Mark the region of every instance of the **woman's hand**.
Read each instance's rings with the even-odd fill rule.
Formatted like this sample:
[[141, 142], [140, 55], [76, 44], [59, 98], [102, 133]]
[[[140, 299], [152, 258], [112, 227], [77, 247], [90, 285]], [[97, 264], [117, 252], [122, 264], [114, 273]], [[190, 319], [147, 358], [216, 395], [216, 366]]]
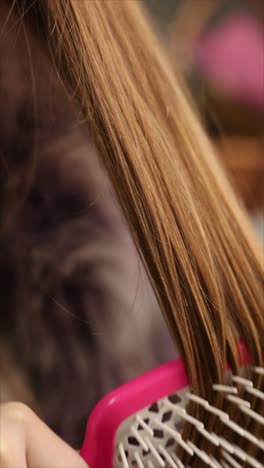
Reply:
[[0, 405], [0, 468], [87, 468], [86, 464], [76, 451], [75, 451], [50, 430], [28, 407], [20, 403], [6, 403]]

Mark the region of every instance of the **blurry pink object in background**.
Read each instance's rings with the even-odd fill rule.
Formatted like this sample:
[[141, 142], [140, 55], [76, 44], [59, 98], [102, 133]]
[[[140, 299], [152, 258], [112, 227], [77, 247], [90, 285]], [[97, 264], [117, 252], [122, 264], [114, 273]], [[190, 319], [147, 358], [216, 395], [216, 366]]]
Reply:
[[217, 26], [205, 34], [196, 45], [194, 51], [194, 56], [195, 64], [211, 83], [213, 82], [219, 90], [243, 101], [252, 106], [256, 107], [260, 110], [264, 110], [264, 32], [258, 20], [246, 14], [238, 14], [228, 18], [221, 25]]

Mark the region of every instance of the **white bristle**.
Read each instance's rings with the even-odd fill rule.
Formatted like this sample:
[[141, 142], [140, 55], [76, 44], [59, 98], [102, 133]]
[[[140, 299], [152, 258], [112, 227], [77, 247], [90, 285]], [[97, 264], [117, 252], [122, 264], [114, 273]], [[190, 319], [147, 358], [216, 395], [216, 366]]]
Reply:
[[253, 387], [253, 382], [250, 380], [243, 378], [239, 376], [232, 376], [232, 381], [241, 385], [246, 386]]
[[173, 461], [174, 459], [177, 464], [178, 468], [185, 468], [185, 467], [179, 458], [173, 453], [172, 455]]
[[[261, 452], [257, 449], [255, 457], [247, 453], [245, 442], [248, 441], [264, 452], [264, 440], [254, 435], [254, 429], [250, 432], [246, 428], [251, 419], [264, 426], [264, 417], [254, 410], [255, 399], [264, 400], [264, 391], [254, 387], [253, 381], [244, 377], [230, 375], [230, 385], [213, 384], [214, 391], [224, 394], [223, 398], [237, 406], [230, 407], [230, 415], [200, 396], [190, 393], [189, 389], [185, 389], [174, 395], [167, 396], [141, 410], [127, 419], [116, 440], [115, 449], [115, 461], [114, 468], [192, 468], [192, 460], [212, 468], [242, 468], [245, 463], [251, 468], [264, 468], [264, 464], [259, 461]], [[209, 427], [204, 425], [202, 415], [198, 418], [188, 413], [188, 402], [194, 403], [213, 415], [215, 431], [210, 433]], [[182, 436], [182, 428], [185, 422], [189, 422], [201, 435], [196, 439], [185, 441]], [[189, 456], [185, 465], [176, 452], [180, 448]], [[222, 423], [231, 430], [228, 439], [221, 436]], [[252, 371], [261, 376], [264, 376], [264, 367], [254, 367]], [[202, 437], [208, 443], [200, 446]], [[220, 448], [214, 452], [213, 445]], [[252, 398], [252, 408], [250, 395], [256, 399]], [[242, 417], [241, 411], [247, 417]], [[220, 405], [222, 401], [220, 397], [219, 401]], [[238, 440], [240, 446], [236, 445]]]
[[138, 468], [144, 468], [144, 465], [142, 461], [138, 452], [135, 452], [134, 457], [135, 455], [135, 461], [137, 462]]
[[219, 468], [220, 465], [220, 468], [222, 468], [221, 465], [217, 464], [219, 463], [217, 462], [211, 457], [210, 458], [210, 466], [213, 468]]
[[210, 456], [210, 463], [211, 461], [210, 466], [213, 468], [222, 468], [222, 467], [218, 461], [217, 460], [216, 461], [214, 457]]
[[241, 436], [245, 435], [244, 434], [244, 430], [236, 423], [229, 419], [223, 418], [220, 417], [220, 420], [231, 429]]
[[222, 461], [221, 468], [231, 468], [233, 467], [224, 461]]
[[238, 447], [234, 445], [233, 444], [234, 451], [234, 455], [235, 455], [244, 462], [246, 461], [247, 457], [246, 458], [246, 453], [241, 449]]
[[219, 437], [219, 443], [228, 453], [233, 454], [234, 454], [234, 448], [232, 444], [230, 443], [225, 439], [221, 437]]
[[192, 456], [193, 455], [193, 451], [192, 450], [189, 446], [183, 439], [181, 435], [177, 430], [173, 429], [160, 421], [156, 419], [155, 422], [156, 424], [162, 428], [163, 428], [163, 430], [170, 434], [175, 440], [188, 454]]
[[[262, 449], [263, 449], [263, 445], [262, 441], [258, 440], [256, 437], [246, 430], [242, 428], [236, 423], [230, 419], [227, 413], [224, 413], [224, 416], [220, 415], [220, 420], [225, 424], [231, 429], [257, 446]], [[242, 406], [238, 408], [243, 411], [243, 408], [245, 408], [244, 412], [251, 411], [247, 407], [242, 405]], [[257, 413], [253, 412], [254, 414], [263, 419], [261, 416], [257, 415]]]
[[159, 451], [164, 457], [166, 461], [170, 464], [171, 468], [178, 468], [178, 467], [166, 449], [160, 445], [159, 446]]
[[263, 468], [263, 464], [259, 463], [256, 459], [248, 455], [247, 454], [246, 461], [246, 462], [254, 468]]
[[191, 424], [195, 425], [195, 427], [204, 427], [204, 425], [202, 422], [195, 418], [189, 415], [186, 411], [186, 410], [180, 407], [178, 407], [169, 402], [166, 402], [166, 406], [168, 406], [171, 410], [173, 407], [173, 411], [177, 414], [184, 420], [190, 423]]
[[[263, 442], [258, 439], [252, 434], [248, 431], [244, 429], [243, 430], [243, 434], [239, 434], [241, 435], [245, 438], [251, 442], [255, 445], [263, 450]], [[238, 426], [236, 423], [232, 423], [235, 424], [237, 430], [237, 426]], [[228, 427], [232, 428], [231, 426]], [[234, 431], [236, 432], [238, 431]]]
[[137, 421], [149, 434], [149, 435], [153, 436], [153, 431], [143, 419], [144, 418], [141, 418], [138, 414], [136, 417]]
[[124, 468], [130, 468], [127, 460], [123, 444], [121, 442], [119, 445], [119, 451], [123, 465]]
[[207, 400], [205, 400], [202, 398], [197, 396], [190, 393], [188, 393], [187, 396], [188, 399], [200, 405], [207, 411], [220, 417], [224, 418], [229, 419], [229, 415], [223, 411], [209, 404]]
[[229, 415], [225, 412], [211, 405], [207, 405], [209, 406], [204, 408], [209, 412], [216, 415], [217, 416], [222, 418], [223, 419], [229, 419]]
[[215, 468], [222, 468], [222, 465], [212, 456], [210, 456], [211, 459], [215, 466]]
[[214, 384], [213, 386], [213, 390], [218, 391], [224, 393], [228, 393], [237, 394], [238, 392], [237, 388], [233, 386], [224, 385], [220, 384]]
[[208, 407], [209, 405], [208, 401], [194, 394], [188, 392], [186, 395], [187, 398], [192, 401], [199, 404], [204, 407]]
[[153, 455], [155, 459], [159, 464], [159, 466], [164, 467], [165, 467], [165, 464], [163, 460], [160, 456], [158, 452], [153, 445], [150, 440], [146, 437], [145, 440], [147, 444], [149, 449]]
[[240, 448], [236, 446], [234, 446], [234, 454], [240, 459], [244, 462], [246, 462], [251, 466], [254, 468], [263, 468], [263, 464], [262, 466], [257, 460], [246, 453]]
[[132, 433], [136, 439], [143, 449], [143, 450], [148, 451], [148, 447], [138, 431], [134, 428], [136, 427], [132, 427], [131, 430]]
[[214, 445], [217, 446], [219, 446], [219, 442], [218, 437], [213, 434], [210, 433], [203, 427], [198, 426], [197, 429], [202, 435]]
[[264, 376], [264, 367], [254, 367], [253, 370], [258, 374]]
[[210, 466], [211, 466], [211, 461], [209, 457], [205, 452], [201, 450], [194, 444], [190, 441], [188, 441], [188, 443], [191, 448], [196, 455], [205, 463]]
[[263, 443], [252, 434], [244, 429], [244, 438], [245, 438], [263, 450]]
[[246, 387], [245, 390], [249, 393], [263, 400], [264, 400], [264, 392], [261, 391], [253, 387], [254, 388], [248, 387]]
[[242, 465], [235, 460], [234, 459], [231, 455], [224, 451], [222, 451], [222, 455], [225, 459], [231, 466], [231, 467], [236, 468], [243, 468]]
[[226, 399], [230, 401], [239, 405], [243, 405], [249, 408], [251, 407], [249, 406], [251, 406], [249, 401], [243, 399], [233, 395], [226, 395]]
[[253, 419], [257, 421], [261, 424], [264, 425], [264, 417], [258, 414], [254, 411], [244, 406], [241, 406], [240, 409], [249, 416]]

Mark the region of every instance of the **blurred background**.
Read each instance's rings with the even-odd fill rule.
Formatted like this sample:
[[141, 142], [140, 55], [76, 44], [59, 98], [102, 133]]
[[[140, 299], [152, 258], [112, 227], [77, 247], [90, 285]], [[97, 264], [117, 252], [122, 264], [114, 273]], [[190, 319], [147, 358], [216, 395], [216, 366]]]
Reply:
[[262, 0], [143, 0], [150, 12], [167, 50], [176, 72], [183, 74], [191, 92], [204, 126], [230, 179], [235, 190], [250, 214], [260, 234], [264, 240], [264, 223], [263, 219], [264, 207], [264, 4]]

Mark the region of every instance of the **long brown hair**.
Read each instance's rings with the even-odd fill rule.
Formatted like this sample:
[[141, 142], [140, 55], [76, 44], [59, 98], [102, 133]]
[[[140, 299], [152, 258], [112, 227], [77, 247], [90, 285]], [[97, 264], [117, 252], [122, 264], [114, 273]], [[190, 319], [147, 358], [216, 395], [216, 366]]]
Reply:
[[264, 331], [263, 298], [263, 266], [261, 262], [261, 253], [247, 220], [217, 162], [210, 144], [204, 134], [180, 82], [175, 77], [136, 0], [89, 1], [63, 0], [41, 0], [39, 14], [50, 49], [63, 83], [80, 108], [82, 117], [89, 125], [134, 239], [145, 265], [168, 326], [185, 361], [193, 390], [207, 396], [212, 383], [223, 381], [226, 359], [236, 369], [239, 359], [236, 342], [239, 337], [244, 341], [256, 365], [263, 365]]

